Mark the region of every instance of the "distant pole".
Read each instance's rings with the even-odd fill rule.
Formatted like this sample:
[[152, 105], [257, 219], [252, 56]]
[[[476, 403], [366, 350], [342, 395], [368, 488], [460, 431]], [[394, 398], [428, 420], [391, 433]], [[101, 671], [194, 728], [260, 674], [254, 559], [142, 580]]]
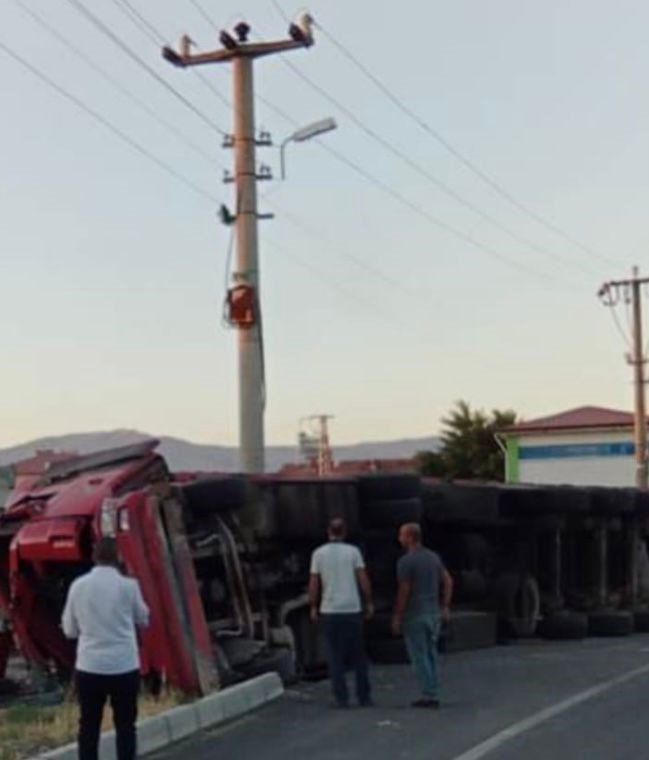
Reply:
[[320, 438], [318, 454], [318, 476], [322, 477], [331, 474], [334, 469], [333, 455], [330, 444], [328, 425], [328, 421], [333, 418], [332, 415], [323, 415], [316, 416], [320, 426]]
[[647, 489], [648, 485], [647, 450], [647, 428], [645, 386], [645, 374], [644, 370], [646, 361], [643, 344], [642, 315], [641, 299], [642, 295], [642, 285], [649, 283], [649, 278], [640, 278], [638, 268], [634, 266], [632, 277], [626, 280], [606, 282], [600, 289], [598, 294], [605, 305], [614, 308], [620, 302], [620, 292], [631, 291], [632, 316], [633, 320], [632, 350], [628, 360], [633, 367], [634, 381], [634, 430], [636, 473], [635, 483], [638, 488]]
[[234, 287], [228, 291], [229, 321], [238, 329], [239, 365], [239, 423], [240, 467], [242, 472], [259, 473], [265, 470], [264, 420], [265, 397], [258, 248], [258, 219], [256, 183], [260, 179], [270, 179], [269, 171], [257, 173], [255, 153], [257, 144], [269, 145], [268, 140], [257, 140], [255, 135], [253, 65], [254, 59], [296, 49], [310, 47], [313, 43], [312, 29], [313, 19], [305, 13], [299, 22], [289, 25], [289, 38], [272, 42], [249, 42], [250, 27], [244, 22], [237, 23], [233, 34], [222, 30], [219, 38], [224, 48], [204, 53], [192, 51], [193, 43], [187, 35], [181, 39], [179, 53], [168, 47], [163, 48], [163, 57], [172, 64], [181, 67], [228, 62], [233, 62], [234, 135], [230, 143], [235, 153], [235, 170], [236, 204], [235, 229], [237, 270], [233, 275]]
[[647, 489], [648, 474], [647, 469], [647, 434], [644, 367], [645, 362], [642, 332], [641, 283], [638, 274], [638, 268], [634, 266], [632, 284], [633, 334], [633, 356], [632, 361], [634, 372], [635, 414], [636, 484], [638, 488]]

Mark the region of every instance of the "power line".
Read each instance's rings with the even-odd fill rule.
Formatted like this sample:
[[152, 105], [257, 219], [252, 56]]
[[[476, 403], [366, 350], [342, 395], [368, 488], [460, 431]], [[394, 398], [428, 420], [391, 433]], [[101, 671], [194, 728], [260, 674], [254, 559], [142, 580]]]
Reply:
[[[502, 198], [539, 224], [578, 248], [584, 253], [603, 262], [614, 263], [611, 259], [599, 253], [570, 234], [520, 201], [445, 138], [442, 134], [429, 125], [400, 98], [396, 95], [375, 75], [346, 47], [332, 34], [319, 23], [319, 29], [325, 37], [375, 85], [396, 107], [411, 119], [476, 176], [480, 179]], [[277, 9], [281, 10], [276, 0], [271, 0]]]
[[98, 122], [105, 128], [140, 154], [157, 165], [161, 169], [189, 188], [197, 194], [213, 203], [219, 201], [215, 197], [178, 171], [165, 161], [154, 154], [98, 112], [89, 106], [78, 97], [60, 85], [39, 69], [20, 55], [0, 39], [0, 48], [10, 57], [25, 68], [34, 76], [46, 84], [64, 98]]
[[39, 25], [106, 81], [110, 84], [145, 113], [155, 120], [197, 154], [209, 162], [220, 166], [218, 161], [189, 137], [181, 130], [158, 114], [156, 110], [149, 106], [117, 79], [100, 66], [87, 54], [70, 40], [62, 34], [41, 15], [25, 4], [24, 0], [13, 0], [16, 5]]
[[[443, 221], [408, 199], [390, 185], [384, 182], [336, 149], [324, 141], [316, 140], [317, 144], [325, 151], [352, 170], [366, 181], [378, 188], [408, 209], [437, 227], [443, 229], [448, 233], [480, 250], [484, 253], [505, 263], [538, 278], [558, 282], [557, 278], [539, 271], [516, 260], [502, 254], [490, 246], [481, 242], [457, 228]], [[257, 95], [257, 99], [282, 118], [295, 127], [299, 126], [299, 122], [285, 111], [263, 96]]]
[[[128, 0], [112, 0], [123, 12], [128, 9], [131, 11], [130, 15], [132, 20], [154, 45], [162, 44], [166, 41], [160, 30], [141, 14], [134, 9]], [[357, 266], [378, 278], [411, 294], [415, 291], [402, 284], [365, 260], [339, 248], [339, 255], [351, 261]], [[296, 215], [280, 207], [277, 203], [272, 203], [292, 225], [314, 236], [324, 239], [322, 235], [314, 228], [305, 223]], [[227, 105], [231, 105], [229, 100], [222, 95], [218, 89], [196, 69], [190, 69], [198, 75], [205, 85]], [[198, 3], [192, 3], [211, 23], [212, 27], [217, 27]], [[332, 245], [331, 241], [327, 241], [327, 245]], [[229, 264], [225, 267], [229, 272]], [[22, 0], [13, 0], [18, 3]]]
[[152, 24], [127, 0], [112, 0], [113, 4], [124, 13], [128, 14], [133, 22], [137, 25], [145, 36], [155, 45], [164, 45], [167, 41], [158, 29]]
[[284, 64], [297, 76], [321, 96], [341, 111], [369, 137], [387, 151], [396, 157], [429, 182], [467, 209], [504, 233], [517, 242], [529, 247], [537, 252], [565, 263], [564, 259], [556, 254], [529, 240], [471, 202], [414, 160], [401, 149], [385, 138], [359, 118], [355, 113], [308, 76], [298, 67], [289, 60], [282, 59]]
[[197, 0], [189, 0], [190, 3], [209, 26], [211, 26], [214, 31], [219, 32], [219, 28], [212, 18], [203, 7]]
[[351, 300], [356, 304], [377, 315], [387, 322], [393, 327], [401, 327], [411, 329], [411, 325], [401, 325], [395, 317], [386, 310], [374, 303], [358, 296], [356, 292], [352, 293], [343, 285], [333, 278], [324, 270], [313, 265], [311, 261], [303, 256], [299, 255], [284, 245], [280, 245], [272, 239], [266, 239], [267, 243], [284, 254], [288, 255], [296, 261], [304, 268], [316, 275], [318, 280], [325, 282], [328, 286], [337, 291], [346, 298]]
[[291, 225], [320, 240], [329, 248], [334, 247], [338, 255], [350, 261], [356, 266], [377, 278], [411, 296], [422, 296], [421, 292], [407, 286], [384, 272], [378, 267], [362, 258], [352, 254], [319, 230], [307, 223], [298, 216], [279, 205], [276, 201], [269, 201], [266, 195], [267, 202], [279, 212]]
[[[547, 280], [555, 280], [557, 279], [518, 261], [505, 256], [486, 244], [482, 243], [460, 230], [436, 217], [404, 196], [390, 185], [384, 182], [336, 149], [324, 141], [317, 140], [318, 145], [337, 160], [353, 170], [359, 176], [391, 197], [405, 207], [430, 223], [480, 250], [486, 254], [536, 277], [540, 277]], [[260, 96], [259, 100], [276, 113], [284, 118], [294, 126], [298, 126], [298, 122], [294, 118], [265, 98]]]
[[[122, 13], [129, 16], [130, 19], [155, 47], [166, 44], [167, 40], [159, 29], [152, 23], [140, 12], [136, 10], [128, 0], [112, 0]], [[189, 69], [215, 97], [228, 108], [232, 107], [229, 99], [219, 91], [213, 83], [201, 72], [194, 68]]]
[[78, 0], [67, 0], [67, 2], [79, 11], [92, 24], [153, 78], [204, 122], [208, 127], [222, 135], [228, 134], [219, 127], [195, 105], [171, 85], [139, 56], [128, 47], [103, 21], [90, 11]]

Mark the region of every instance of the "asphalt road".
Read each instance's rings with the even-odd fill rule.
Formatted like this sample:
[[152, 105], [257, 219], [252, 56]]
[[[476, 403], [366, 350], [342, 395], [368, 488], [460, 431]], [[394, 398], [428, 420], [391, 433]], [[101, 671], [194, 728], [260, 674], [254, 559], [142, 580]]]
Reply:
[[642, 760], [649, 757], [649, 734], [645, 707], [649, 686], [649, 635], [628, 638], [564, 643], [535, 642], [446, 656], [442, 662], [443, 708], [436, 712], [408, 708], [409, 701], [417, 696], [413, 677], [406, 666], [378, 667], [372, 671], [376, 708], [340, 710], [330, 709], [327, 683], [305, 684], [289, 689], [282, 699], [224, 728], [206, 732], [151, 757], [159, 760], [212, 760], [216, 757], [235, 757], [239, 760], [451, 760], [580, 760]]

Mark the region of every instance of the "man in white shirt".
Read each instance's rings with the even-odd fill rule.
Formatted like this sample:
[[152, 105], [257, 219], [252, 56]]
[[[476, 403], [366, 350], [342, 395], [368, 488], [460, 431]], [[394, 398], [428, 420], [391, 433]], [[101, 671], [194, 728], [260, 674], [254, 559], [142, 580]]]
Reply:
[[80, 709], [80, 720], [78, 740], [79, 760], [98, 760], [98, 747], [105, 702], [110, 698], [116, 733], [117, 760], [134, 760], [136, 756], [136, 728], [140, 665], [136, 631], [137, 626], [148, 626], [149, 610], [142, 597], [137, 581], [123, 576], [118, 569], [118, 554], [115, 539], [102, 537], [96, 544], [93, 557], [96, 565], [91, 572], [75, 580], [70, 588], [62, 619], [63, 631], [68, 638], [78, 639], [76, 662], [76, 683]]
[[311, 618], [315, 623], [321, 615], [326, 641], [332, 687], [336, 705], [342, 708], [350, 706], [345, 671], [349, 666], [355, 671], [356, 683], [356, 695], [360, 706], [372, 706], [367, 660], [363, 642], [363, 618], [359, 586], [365, 601], [365, 615], [368, 619], [373, 613], [371, 586], [362, 555], [358, 548], [345, 542], [346, 534], [345, 522], [340, 518], [333, 518], [329, 525], [329, 542], [316, 550], [312, 555], [309, 588]]

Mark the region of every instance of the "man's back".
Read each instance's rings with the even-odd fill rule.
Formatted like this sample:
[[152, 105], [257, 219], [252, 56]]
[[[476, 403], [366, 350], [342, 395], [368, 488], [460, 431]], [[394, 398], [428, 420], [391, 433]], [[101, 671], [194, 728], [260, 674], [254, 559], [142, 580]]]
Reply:
[[322, 584], [322, 598], [320, 609], [321, 614], [352, 614], [361, 612], [361, 603], [357, 579], [357, 570], [364, 567], [362, 556], [358, 548], [342, 541], [331, 541], [317, 549], [313, 554], [311, 565], [311, 573], [319, 576]]
[[432, 612], [437, 613], [439, 609], [439, 592], [442, 572], [445, 568], [439, 555], [423, 546], [405, 554], [398, 562], [397, 571], [399, 580], [409, 583], [411, 588], [406, 609], [406, 615]]
[[148, 618], [148, 610], [142, 599], [137, 581], [123, 577], [114, 567], [98, 566], [86, 575], [76, 580], [71, 587], [63, 619], [64, 632], [71, 637], [78, 637], [77, 670], [103, 674], [111, 674], [131, 671], [139, 668], [139, 663], [135, 625], [146, 625]]

